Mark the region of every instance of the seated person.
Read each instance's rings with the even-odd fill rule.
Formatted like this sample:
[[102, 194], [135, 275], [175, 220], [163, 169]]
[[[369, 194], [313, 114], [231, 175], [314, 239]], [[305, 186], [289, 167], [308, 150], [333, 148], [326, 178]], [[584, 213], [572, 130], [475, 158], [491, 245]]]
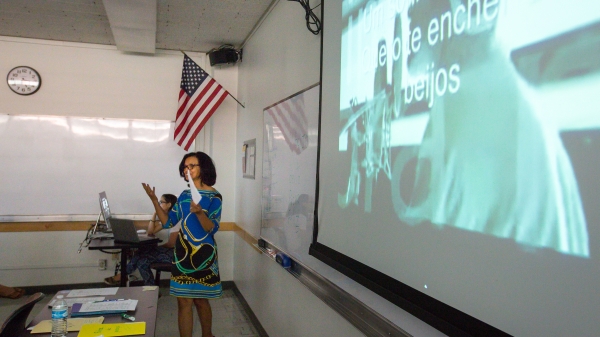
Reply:
[[[129, 275], [138, 269], [144, 281], [144, 285], [154, 285], [154, 277], [150, 265], [153, 263], [170, 263], [173, 259], [173, 248], [179, 232], [180, 226], [179, 224], [168, 230], [168, 237], [167, 242], [157, 247], [156, 246], [144, 247], [138, 248], [128, 263], [126, 267], [127, 274]], [[163, 194], [160, 200], [160, 205], [167, 213], [174, 206], [177, 201], [177, 196], [170, 194]], [[153, 236], [163, 229], [159, 219], [155, 213], [150, 221], [147, 230], [147, 235]], [[104, 281], [107, 285], [116, 286], [120, 285], [121, 273], [117, 275], [105, 278]]]
[[1, 284], [0, 285], [0, 297], [2, 298], [17, 299], [21, 297], [26, 293], [23, 289], [19, 288], [5, 286]]

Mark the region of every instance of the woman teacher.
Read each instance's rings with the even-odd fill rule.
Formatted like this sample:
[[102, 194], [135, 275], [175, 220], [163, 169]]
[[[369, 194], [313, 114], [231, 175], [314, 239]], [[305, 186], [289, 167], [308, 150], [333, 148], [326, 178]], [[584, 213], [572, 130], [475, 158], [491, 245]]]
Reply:
[[[204, 152], [186, 153], [179, 166], [179, 173], [189, 184], [191, 190], [184, 190], [179, 197], [174, 207], [168, 212], [161, 208], [154, 188], [142, 182], [143, 187], [153, 203], [156, 213], [165, 228], [169, 228], [181, 221], [181, 228], [175, 245], [174, 258], [174, 263], [171, 274], [170, 287], [170, 295], [177, 297], [178, 305], [178, 324], [181, 337], [191, 337], [193, 328], [193, 307], [196, 306], [202, 330], [202, 337], [212, 337], [212, 311], [208, 299], [218, 298], [222, 296], [222, 290], [217, 259], [217, 248], [214, 236], [219, 228], [221, 214], [222, 198], [221, 194], [212, 187], [216, 181], [216, 170], [212, 159]], [[191, 189], [197, 190], [202, 198], [198, 203], [193, 202]], [[188, 173], [192, 180], [188, 180]]]

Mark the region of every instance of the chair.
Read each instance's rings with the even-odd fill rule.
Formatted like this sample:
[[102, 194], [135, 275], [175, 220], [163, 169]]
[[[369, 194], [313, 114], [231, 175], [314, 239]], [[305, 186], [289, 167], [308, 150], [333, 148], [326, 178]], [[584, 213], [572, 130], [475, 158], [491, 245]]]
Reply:
[[26, 302], [19, 307], [5, 320], [0, 329], [0, 337], [12, 337], [21, 335], [24, 330], [25, 332], [25, 325], [28, 317], [35, 304], [44, 298], [45, 296], [43, 293], [39, 292], [29, 296]]
[[152, 263], [150, 266], [151, 269], [155, 270], [155, 285], [159, 286], [160, 284], [160, 275], [161, 271], [166, 272], [170, 272], [172, 267], [172, 263]]

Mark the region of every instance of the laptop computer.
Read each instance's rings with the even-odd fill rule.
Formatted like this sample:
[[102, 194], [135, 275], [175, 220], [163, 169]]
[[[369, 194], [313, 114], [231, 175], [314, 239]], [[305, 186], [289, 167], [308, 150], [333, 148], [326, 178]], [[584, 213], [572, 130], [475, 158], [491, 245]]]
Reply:
[[101, 212], [105, 222], [106, 226], [106, 232], [110, 232], [112, 228], [111, 227], [110, 218], [111, 220], [111, 214], [110, 209], [105, 191], [103, 191], [99, 193], [99, 200]]
[[151, 237], [144, 235], [138, 235], [137, 231], [134, 224], [134, 220], [126, 219], [111, 218], [111, 222], [114, 239], [114, 243], [129, 244], [155, 244], [161, 241], [161, 240], [155, 237]]
[[[96, 239], [112, 239], [113, 237], [110, 221], [111, 217], [110, 207], [109, 206], [107, 197], [105, 191], [99, 193], [99, 197], [100, 213], [97, 220], [92, 232], [89, 238]], [[101, 216], [105, 220], [103, 225], [100, 220]]]

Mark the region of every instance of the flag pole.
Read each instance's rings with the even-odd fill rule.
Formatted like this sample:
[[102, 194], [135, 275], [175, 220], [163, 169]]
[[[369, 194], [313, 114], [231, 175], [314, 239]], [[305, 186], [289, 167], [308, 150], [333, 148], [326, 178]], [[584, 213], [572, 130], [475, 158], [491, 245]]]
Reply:
[[[231, 98], [232, 98], [241, 106], [244, 108], [246, 107], [236, 98], [232, 95], [231, 94], [228, 90], [227, 93]], [[191, 57], [190, 57], [182, 50], [179, 51], [181, 52], [186, 56], [191, 59]]]

